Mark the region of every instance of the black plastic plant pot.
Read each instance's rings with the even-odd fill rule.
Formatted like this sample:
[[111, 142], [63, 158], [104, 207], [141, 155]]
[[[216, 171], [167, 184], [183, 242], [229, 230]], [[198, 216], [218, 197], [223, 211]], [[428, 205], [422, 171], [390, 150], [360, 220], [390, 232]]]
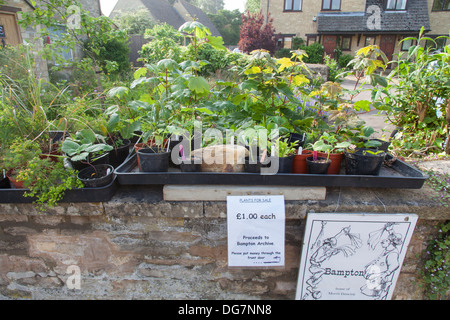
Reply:
[[381, 150], [387, 152], [389, 147], [391, 143], [390, 141], [386, 141], [379, 139], [369, 139], [372, 140], [377, 141], [381, 143], [381, 145], [376, 149]]
[[278, 158], [279, 164], [279, 168], [278, 173], [290, 173], [292, 172], [293, 162], [295, 155], [293, 155], [286, 157], [282, 157]]
[[[91, 155], [88, 156], [91, 165], [110, 164], [109, 155], [108, 151], [102, 155], [94, 157]], [[90, 166], [86, 161], [71, 161], [69, 158], [69, 161], [72, 166], [74, 170], [80, 171]], [[96, 160], [91, 160], [93, 158]]]
[[6, 177], [4, 178], [0, 178], [0, 189], [10, 189], [11, 187], [10, 180]]
[[77, 176], [79, 180], [83, 183], [86, 188], [97, 188], [106, 186], [112, 183], [114, 179], [114, 169], [111, 165], [105, 164], [90, 166], [80, 171]]
[[379, 175], [380, 171], [386, 155], [384, 151], [377, 153], [375, 151], [368, 149], [360, 149], [354, 152], [345, 152], [345, 171], [347, 175], [371, 175], [375, 176]]
[[119, 147], [115, 148], [109, 152], [109, 164], [116, 168], [122, 164], [125, 161], [129, 154], [130, 150], [131, 141], [127, 139], [123, 139], [123, 144]]
[[303, 147], [306, 139], [306, 135], [299, 133], [290, 133], [289, 140], [288, 138], [288, 143], [292, 143], [297, 141], [299, 143], [295, 146], [298, 147]]
[[139, 157], [140, 167], [140, 172], [167, 172], [169, 167], [169, 159], [171, 154], [170, 150], [155, 148], [145, 148], [137, 150], [137, 156]]
[[264, 165], [266, 164], [261, 163], [259, 159], [260, 158], [253, 159], [253, 161], [251, 161], [251, 159], [247, 157], [246, 159], [245, 157], [244, 171], [250, 173], [261, 173], [261, 168], [266, 166]]
[[313, 157], [308, 157], [306, 159], [308, 171], [309, 174], [327, 174], [328, 169], [331, 164], [331, 160], [328, 159], [328, 162], [327, 159], [328, 158], [318, 157], [315, 161]]
[[189, 160], [191, 161], [185, 160], [180, 163], [180, 168], [182, 172], [201, 172], [201, 163], [195, 163], [194, 160]]

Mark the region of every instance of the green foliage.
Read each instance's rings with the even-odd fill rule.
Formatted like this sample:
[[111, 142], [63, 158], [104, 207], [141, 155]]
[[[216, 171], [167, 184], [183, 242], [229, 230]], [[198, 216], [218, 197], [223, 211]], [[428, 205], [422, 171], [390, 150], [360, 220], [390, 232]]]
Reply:
[[145, 36], [152, 39], [151, 41], [143, 46], [140, 52], [141, 59], [146, 63], [156, 63], [163, 59], [171, 59], [181, 63], [182, 59], [182, 51], [180, 45], [182, 37], [173, 27], [167, 24], [163, 24], [161, 25], [157, 25], [150, 29], [146, 30]]
[[323, 47], [324, 46], [317, 42], [308, 46], [304, 45], [299, 45], [299, 49], [303, 50], [306, 52], [307, 56], [304, 60], [305, 63], [317, 64], [321, 64], [322, 63], [323, 51]]
[[450, 221], [445, 223], [441, 223], [437, 228], [438, 230], [436, 235], [430, 238], [430, 241], [424, 253], [425, 255], [425, 260], [422, 271], [421, 269], [422, 278], [425, 284], [425, 293], [428, 299], [433, 300], [448, 300], [448, 291], [450, 287], [450, 251], [449, 249], [450, 241], [449, 237], [450, 233]]
[[[395, 68], [386, 79], [379, 76], [374, 76], [373, 83], [381, 85], [372, 95], [377, 109], [386, 113], [390, 122], [400, 129], [392, 144], [398, 149], [402, 149], [399, 154], [407, 156], [425, 156], [431, 153], [445, 152], [450, 155], [450, 143], [444, 144], [445, 140], [449, 141], [450, 133], [446, 128], [449, 124], [447, 118], [450, 107], [450, 45], [447, 45], [441, 53], [433, 54], [427, 49], [417, 45], [411, 47], [405, 56], [398, 56], [398, 61]], [[425, 41], [435, 41], [425, 37], [421, 34], [418, 39], [414, 39], [418, 43]], [[407, 38], [402, 41], [413, 39]]]
[[350, 54], [347, 54], [339, 56], [338, 62], [340, 67], [344, 69], [347, 68], [350, 62], [353, 58], [354, 57]]
[[[46, 39], [51, 36], [52, 40], [39, 50], [39, 55], [43, 58], [55, 62], [55, 68], [62, 69], [60, 68], [71, 67], [78, 65], [78, 59], [71, 60], [66, 58], [65, 53], [69, 50], [74, 50], [78, 46], [82, 46], [86, 43], [84, 52], [87, 58], [92, 60], [95, 68], [94, 70], [106, 73], [120, 66], [123, 61], [114, 63], [110, 60], [104, 60], [103, 63], [97, 63], [97, 58], [104, 56], [101, 52], [107, 44], [115, 44], [127, 41], [126, 31], [117, 29], [112, 20], [107, 17], [103, 16], [94, 17], [87, 11], [83, 9], [81, 4], [77, 1], [69, 0], [48, 0], [35, 6], [35, 10], [28, 12], [22, 12], [21, 18], [18, 22], [24, 28], [34, 28], [38, 31], [36, 36], [36, 40]], [[60, 31], [56, 35], [54, 31]], [[101, 87], [100, 82], [97, 86]]]
[[107, 74], [111, 74], [115, 75], [122, 74], [126, 73], [130, 71], [129, 55], [130, 49], [129, 51], [128, 39], [124, 37], [125, 38], [120, 39], [118, 38], [108, 39], [103, 43], [103, 39], [97, 38], [85, 42], [85, 50], [92, 50], [97, 48], [94, 55], [96, 60], [100, 66]]
[[242, 21], [241, 14], [238, 9], [232, 11], [226, 10], [220, 10], [215, 14], [208, 14], [208, 17], [220, 33], [222, 35], [225, 45], [237, 45], [239, 41], [240, 37], [240, 26], [242, 25]]
[[114, 17], [113, 20], [117, 25], [120, 29], [126, 31], [128, 35], [132, 35], [137, 34], [144, 35], [147, 29], [151, 29], [157, 24], [146, 9], [141, 9], [134, 12], [124, 12], [119, 15]]
[[334, 82], [341, 82], [343, 81], [340, 77], [339, 75], [341, 74], [341, 69], [339, 64], [336, 60], [331, 58], [330, 56], [326, 55], [324, 58], [325, 64], [329, 67], [329, 71], [328, 80]]

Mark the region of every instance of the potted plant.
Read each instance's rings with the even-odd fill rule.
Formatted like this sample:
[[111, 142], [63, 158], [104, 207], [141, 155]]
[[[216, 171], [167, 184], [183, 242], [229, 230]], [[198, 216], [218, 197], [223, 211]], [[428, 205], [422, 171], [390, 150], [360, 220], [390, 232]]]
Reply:
[[121, 121], [121, 118], [119, 114], [114, 112], [116, 105], [107, 109], [106, 114], [109, 115], [109, 119], [106, 125], [101, 123], [100, 128], [102, 133], [106, 138], [106, 143], [112, 146], [113, 148], [109, 153], [109, 164], [116, 168], [122, 164], [128, 156], [130, 151], [131, 139], [140, 128], [140, 122], [138, 121], [133, 122]]
[[386, 152], [382, 150], [378, 150], [378, 148], [381, 144], [378, 140], [369, 139], [370, 135], [374, 132], [373, 128], [364, 125], [357, 133], [352, 136], [351, 148], [347, 148], [344, 153], [345, 159], [345, 170], [347, 175], [379, 175], [381, 168], [386, 156]]
[[312, 149], [318, 152], [317, 156], [324, 158], [330, 159], [331, 161], [326, 174], [339, 174], [341, 169], [341, 164], [344, 157], [344, 152], [349, 146], [350, 148], [351, 143], [347, 141], [343, 141], [339, 142], [337, 134], [330, 132], [325, 132], [320, 138], [319, 140], [315, 142]]
[[64, 140], [61, 149], [68, 157], [69, 162], [73, 168], [79, 171], [91, 165], [102, 164], [109, 164], [109, 153], [113, 148], [113, 147], [105, 143], [103, 136], [96, 134], [89, 129], [83, 129], [75, 134], [75, 137], [69, 137]]
[[274, 149], [271, 149], [271, 161], [277, 159], [279, 163], [278, 173], [291, 173], [292, 171], [293, 161], [295, 156], [297, 152], [297, 147], [298, 141], [288, 143], [288, 139], [281, 137], [279, 137], [276, 141]]
[[59, 161], [52, 160], [48, 157], [42, 157], [42, 152], [37, 142], [30, 140], [16, 140], [5, 154], [3, 160], [3, 165], [9, 169], [9, 178], [16, 188], [22, 188], [26, 189], [24, 196], [36, 198], [35, 202], [40, 210], [45, 209], [45, 205], [49, 207], [55, 206], [62, 198], [66, 190], [83, 187], [82, 185], [76, 178], [76, 171], [64, 167], [63, 157], [58, 158]]
[[143, 134], [143, 141], [147, 141], [143, 148], [137, 150], [137, 156], [139, 160], [140, 167], [140, 171], [145, 172], [167, 172], [169, 167], [169, 160], [171, 153], [168, 147], [168, 141], [166, 138], [168, 132], [164, 129], [155, 129], [157, 130], [147, 132]]
[[[113, 180], [114, 167], [113, 167], [107, 163], [99, 163], [95, 161], [99, 159], [113, 149], [112, 146], [102, 143], [88, 142], [93, 140], [76, 141], [69, 137], [63, 142], [62, 149], [63, 152], [68, 155], [72, 163], [80, 163], [86, 166], [79, 171], [77, 177], [84, 185], [84, 186], [89, 188], [102, 187], [110, 184]], [[86, 130], [84, 136], [89, 135]], [[78, 137], [83, 136], [81, 133]]]

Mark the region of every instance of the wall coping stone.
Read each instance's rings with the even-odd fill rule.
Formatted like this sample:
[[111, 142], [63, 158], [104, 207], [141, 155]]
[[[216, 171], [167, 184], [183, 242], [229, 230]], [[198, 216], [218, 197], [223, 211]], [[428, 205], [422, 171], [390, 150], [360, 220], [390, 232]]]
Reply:
[[[195, 202], [181, 201], [175, 201], [171, 202], [163, 200], [163, 186], [121, 186], [110, 201], [98, 203], [61, 203], [57, 206], [40, 213], [33, 204], [0, 204], [0, 211], [4, 214], [34, 215], [95, 216], [103, 215], [112, 216], [135, 216], [177, 218], [226, 218], [226, 201], [199, 201]], [[419, 215], [419, 219], [432, 220], [445, 220], [449, 218], [449, 210], [439, 202], [437, 194], [429, 187], [425, 185], [420, 189], [358, 188], [334, 187], [327, 188], [327, 195], [325, 200], [286, 201], [286, 219], [305, 219], [307, 212], [340, 213], [410, 213]]]

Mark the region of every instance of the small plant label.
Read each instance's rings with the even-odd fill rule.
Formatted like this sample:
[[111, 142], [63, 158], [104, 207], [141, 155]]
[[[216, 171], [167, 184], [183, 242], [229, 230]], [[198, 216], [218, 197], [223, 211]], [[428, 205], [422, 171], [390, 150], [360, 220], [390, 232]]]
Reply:
[[299, 272], [296, 299], [309, 300], [387, 300], [391, 299], [418, 217], [413, 214], [342, 214], [310, 213], [307, 219]]
[[228, 266], [233, 267], [275, 267], [284, 266], [285, 256], [285, 208], [284, 195], [278, 196], [227, 196], [227, 205], [228, 247]]

